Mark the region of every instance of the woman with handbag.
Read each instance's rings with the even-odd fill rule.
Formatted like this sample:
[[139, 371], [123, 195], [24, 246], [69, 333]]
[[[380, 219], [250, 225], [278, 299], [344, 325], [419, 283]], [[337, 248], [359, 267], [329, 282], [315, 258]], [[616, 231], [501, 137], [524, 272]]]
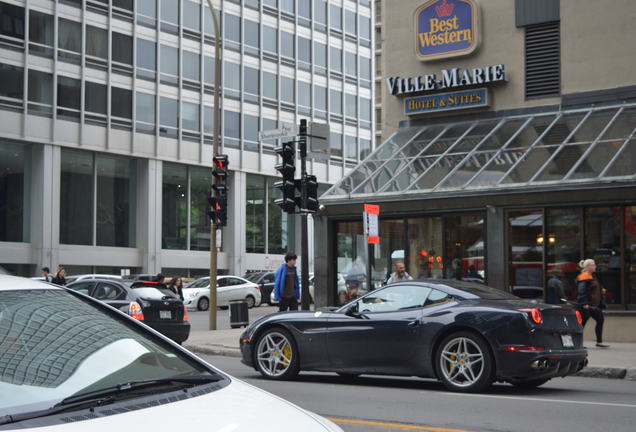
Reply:
[[591, 316], [596, 322], [595, 332], [596, 336], [596, 346], [602, 348], [609, 348], [608, 344], [603, 343], [602, 336], [604, 319], [602, 307], [605, 303], [603, 299], [606, 290], [602, 288], [599, 282], [594, 276], [596, 269], [596, 265], [594, 259], [587, 259], [580, 262], [579, 266], [583, 269], [577, 278], [577, 301], [583, 320], [583, 327]]

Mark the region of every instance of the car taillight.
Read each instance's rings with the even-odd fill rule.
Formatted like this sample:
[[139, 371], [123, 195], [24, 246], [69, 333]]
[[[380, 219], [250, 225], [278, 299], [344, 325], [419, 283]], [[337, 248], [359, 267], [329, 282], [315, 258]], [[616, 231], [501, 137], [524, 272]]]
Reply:
[[132, 318], [143, 321], [144, 317], [142, 309], [138, 302], [131, 302], [129, 306], [129, 314]]
[[520, 311], [527, 312], [529, 315], [532, 321], [537, 324], [541, 324], [542, 322], [542, 315], [539, 309], [535, 308], [529, 308], [525, 309], [519, 309]]
[[575, 311], [577, 322], [578, 322], [580, 326], [581, 325], [583, 324], [583, 320], [581, 312], [578, 310]]
[[542, 347], [532, 346], [518, 346], [514, 345], [516, 346], [507, 346], [503, 347], [504, 350], [513, 352], [522, 351], [543, 351], [546, 349]]
[[188, 322], [189, 320], [188, 311], [186, 306], [184, 306], [184, 315], [183, 320], [184, 322]]

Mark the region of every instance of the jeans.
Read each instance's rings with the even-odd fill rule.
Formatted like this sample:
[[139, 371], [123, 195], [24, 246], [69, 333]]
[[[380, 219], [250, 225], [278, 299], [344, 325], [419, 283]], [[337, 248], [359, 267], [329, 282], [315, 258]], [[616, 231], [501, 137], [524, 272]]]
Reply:
[[583, 320], [582, 325], [584, 327], [590, 317], [596, 321], [596, 325], [595, 330], [597, 343], [602, 343], [602, 334], [603, 330], [604, 318], [602, 310], [598, 308], [591, 307], [588, 309], [581, 309], [580, 311], [582, 315]]

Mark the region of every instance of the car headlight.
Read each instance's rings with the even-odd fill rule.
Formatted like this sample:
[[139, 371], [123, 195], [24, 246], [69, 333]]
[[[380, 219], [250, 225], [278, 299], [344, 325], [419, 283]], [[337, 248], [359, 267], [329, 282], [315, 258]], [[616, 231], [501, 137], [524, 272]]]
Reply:
[[186, 298], [190, 299], [195, 297], [200, 293], [197, 291], [193, 291], [195, 292], [190, 292], [186, 294]]

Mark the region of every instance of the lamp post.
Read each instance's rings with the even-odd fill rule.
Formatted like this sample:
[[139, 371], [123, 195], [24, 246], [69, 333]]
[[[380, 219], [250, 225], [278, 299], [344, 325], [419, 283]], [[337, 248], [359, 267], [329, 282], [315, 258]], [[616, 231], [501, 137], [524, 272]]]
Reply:
[[[219, 154], [219, 144], [221, 128], [221, 108], [220, 103], [221, 81], [222, 66], [221, 55], [221, 40], [220, 29], [214, 5], [212, 0], [207, 0], [208, 5], [212, 16], [215, 38], [215, 78], [214, 93], [213, 148], [213, 155]], [[216, 330], [217, 324], [217, 269], [218, 257], [216, 244], [217, 242], [216, 227], [214, 223], [211, 223], [210, 244], [210, 266], [209, 295], [210, 299], [209, 304], [209, 330]], [[214, 176], [211, 175], [212, 183], [214, 183]]]

